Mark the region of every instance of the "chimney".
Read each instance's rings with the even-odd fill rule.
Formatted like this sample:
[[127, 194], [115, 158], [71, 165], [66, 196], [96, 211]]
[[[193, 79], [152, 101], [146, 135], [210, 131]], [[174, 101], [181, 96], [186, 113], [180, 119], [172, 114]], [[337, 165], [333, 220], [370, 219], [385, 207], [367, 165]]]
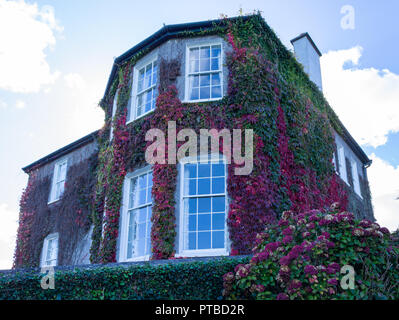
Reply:
[[321, 53], [307, 32], [301, 34], [295, 38], [291, 40], [291, 42], [294, 48], [296, 59], [304, 66], [304, 71], [308, 74], [310, 79], [322, 90], [322, 84], [320, 64], [320, 59]]

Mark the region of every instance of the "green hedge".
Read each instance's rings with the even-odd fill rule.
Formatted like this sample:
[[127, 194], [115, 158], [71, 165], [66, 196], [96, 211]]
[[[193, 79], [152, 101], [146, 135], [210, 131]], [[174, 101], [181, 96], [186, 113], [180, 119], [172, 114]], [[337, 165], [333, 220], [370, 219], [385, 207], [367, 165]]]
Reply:
[[173, 263], [158, 264], [148, 263], [140, 265], [131, 265], [101, 266], [89, 269], [60, 270], [55, 272], [55, 289], [42, 290], [40, 283], [43, 275], [38, 274], [37, 270], [17, 272], [13, 274], [0, 274], [0, 300], [29, 299], [64, 299], [68, 300], [93, 299], [191, 299], [195, 300], [208, 299], [222, 299], [223, 281], [223, 275], [228, 272], [233, 271], [235, 266], [239, 263], [248, 263], [249, 257], [241, 257], [233, 258], [226, 257], [203, 261], [173, 261]]

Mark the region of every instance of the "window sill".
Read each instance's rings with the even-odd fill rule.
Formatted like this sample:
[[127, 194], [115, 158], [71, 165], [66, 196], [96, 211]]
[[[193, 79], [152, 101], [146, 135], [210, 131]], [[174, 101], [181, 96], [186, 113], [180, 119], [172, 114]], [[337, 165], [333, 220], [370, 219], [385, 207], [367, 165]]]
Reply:
[[126, 122], [126, 126], [127, 125], [134, 122], [135, 121], [146, 116], [155, 111], [155, 109], [154, 109], [152, 110], [151, 110], [143, 114], [138, 117], [137, 117], [134, 119], [132, 119]]
[[121, 260], [118, 262], [132, 262], [149, 261], [150, 259], [150, 255], [145, 255], [147, 256], [136, 257], [128, 259]]
[[225, 249], [211, 249], [209, 250], [184, 250], [181, 252], [175, 255], [176, 258], [191, 257], [199, 257], [218, 256], [229, 256], [229, 252]]
[[53, 200], [48, 202], [47, 205], [55, 204], [56, 203], [62, 199], [60, 198]]
[[187, 100], [185, 99], [181, 102], [184, 103], [194, 103], [211, 102], [221, 100], [225, 97], [219, 97], [221, 98], [205, 99], [191, 100]]

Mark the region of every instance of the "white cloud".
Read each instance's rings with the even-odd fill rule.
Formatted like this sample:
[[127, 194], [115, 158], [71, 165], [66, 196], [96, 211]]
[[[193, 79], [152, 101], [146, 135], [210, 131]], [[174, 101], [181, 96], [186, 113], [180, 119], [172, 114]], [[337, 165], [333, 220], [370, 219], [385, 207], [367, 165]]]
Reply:
[[82, 90], [86, 88], [86, 83], [82, 77], [79, 74], [75, 73], [70, 73], [66, 75], [65, 74], [64, 79], [68, 87], [74, 89]]
[[26, 105], [24, 101], [20, 100], [17, 100], [16, 103], [15, 107], [18, 109], [22, 109], [25, 108]]
[[399, 132], [399, 109], [398, 105], [399, 97], [399, 75], [392, 73], [388, 69], [380, 70], [373, 68], [360, 68], [359, 63], [363, 49], [359, 46], [346, 50], [330, 51], [321, 57], [323, 88], [324, 93], [327, 99], [342, 121], [351, 133], [360, 144], [376, 147], [385, 144], [389, 133]]
[[368, 174], [374, 207], [374, 214], [377, 222], [393, 231], [399, 227], [399, 200], [397, 199], [399, 196], [399, 166], [396, 168], [374, 154], [369, 157], [374, 161], [368, 170]]
[[16, 240], [18, 213], [13, 211], [8, 208], [7, 204], [1, 202], [0, 207], [0, 262], [0, 269], [9, 269], [12, 267], [12, 263], [14, 251]]
[[53, 8], [50, 6], [43, 6], [40, 10], [37, 4], [30, 4], [20, 1], [16, 2], [12, 1], [0, 0], [0, 88], [14, 92], [23, 93], [38, 92], [42, 86], [52, 84], [56, 80], [60, 73], [58, 71], [52, 72], [46, 58], [45, 50], [54, 46], [56, 42], [54, 33], [62, 31], [55, 17]]

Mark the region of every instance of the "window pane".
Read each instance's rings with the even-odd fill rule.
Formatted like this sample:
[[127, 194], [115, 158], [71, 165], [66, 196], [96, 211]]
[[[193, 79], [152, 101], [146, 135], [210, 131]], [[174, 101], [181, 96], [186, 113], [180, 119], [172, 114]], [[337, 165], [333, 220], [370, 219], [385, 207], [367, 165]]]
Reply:
[[141, 189], [146, 188], [147, 184], [147, 175], [142, 175], [138, 177], [138, 188]]
[[185, 170], [185, 178], [196, 178], [197, 174], [197, 164], [187, 164], [184, 166]]
[[196, 237], [197, 233], [193, 232], [190, 232], [188, 235], [188, 249], [191, 250], [195, 250], [196, 248]]
[[67, 165], [68, 164], [64, 163], [60, 166], [60, 174], [58, 182], [59, 181], [64, 181], [66, 178], [66, 171]]
[[136, 256], [144, 256], [145, 254], [145, 241], [146, 239], [144, 238], [142, 238], [137, 241], [137, 252]]
[[156, 60], [153, 64], [153, 68], [152, 81], [152, 85], [156, 84], [157, 80], [157, 62]]
[[208, 178], [204, 178], [206, 179], [199, 179], [198, 182], [198, 194], [210, 194], [210, 179]]
[[152, 68], [151, 64], [150, 64], [146, 66], [145, 76], [145, 80], [144, 89], [149, 88], [151, 85], [151, 78]]
[[146, 201], [147, 203], [152, 202], [152, 189], [150, 186], [147, 190], [147, 199]]
[[212, 86], [220, 85], [220, 73], [215, 73], [213, 74], [212, 75]]
[[139, 197], [137, 205], [140, 206], [140, 205], [144, 205], [146, 202], [147, 204], [146, 199], [146, 189], [142, 189], [140, 190], [139, 191]]
[[203, 59], [201, 60], [200, 61], [200, 72], [207, 71], [211, 70], [210, 69], [210, 59]]
[[190, 94], [190, 100], [198, 100], [199, 98], [199, 88], [192, 88]]
[[195, 214], [193, 215], [189, 215], [189, 229], [187, 230], [192, 231], [196, 231], [197, 225], [197, 215]]
[[225, 191], [225, 185], [224, 187], [225, 178], [223, 177], [219, 178], [213, 178], [212, 181], [212, 193], [215, 194], [220, 193], [224, 193]]
[[200, 90], [200, 99], [209, 99], [210, 97], [210, 87], [201, 87]]
[[188, 201], [188, 213], [196, 213], [197, 211], [197, 198], [189, 198]]
[[210, 47], [202, 47], [200, 50], [200, 59], [209, 58], [210, 56]]
[[212, 211], [215, 212], [225, 212], [225, 198], [224, 196], [222, 197], [213, 197], [212, 200]]
[[212, 176], [214, 177], [218, 176], [220, 177], [225, 175], [225, 165], [223, 164], [212, 164]]
[[191, 73], [195, 73], [199, 71], [199, 60], [190, 60], [189, 65], [190, 66], [189, 71]]
[[190, 76], [190, 88], [199, 87], [199, 75], [192, 75], [194, 76]]
[[188, 181], [189, 188], [188, 189], [188, 195], [195, 195], [197, 194], [196, 189], [196, 185], [197, 181], [195, 179], [186, 180]]
[[198, 198], [198, 212], [201, 213], [207, 213], [211, 212], [211, 198], [209, 197], [204, 197], [202, 198]]
[[219, 60], [218, 58], [215, 58], [211, 59], [211, 70], [219, 70]]
[[200, 85], [201, 87], [205, 86], [209, 86], [210, 84], [210, 74], [206, 74], [208, 75], [201, 75], [200, 78]]
[[190, 60], [197, 59], [199, 59], [199, 48], [194, 48], [190, 49]]
[[149, 237], [147, 238], [146, 239], [146, 248], [145, 255], [149, 255], [151, 252], [151, 238]]
[[204, 231], [211, 230], [211, 214], [199, 214], [198, 217], [198, 230], [200, 231]]
[[138, 224], [138, 233], [137, 237], [138, 239], [142, 239], [146, 237], [146, 223], [142, 223]]
[[224, 248], [224, 231], [215, 231], [217, 232], [212, 232], [212, 248]]
[[207, 249], [211, 248], [211, 232], [199, 232], [198, 235], [198, 249]]
[[145, 102], [146, 104], [150, 104], [152, 99], [152, 90], [150, 90], [146, 92], [145, 95]]
[[198, 164], [198, 176], [201, 177], [210, 177], [210, 169], [211, 165], [209, 164]]
[[219, 213], [221, 214], [213, 214], [212, 217], [212, 230], [224, 230], [225, 222], [225, 214], [223, 213]]
[[221, 49], [220, 45], [216, 46], [212, 46], [212, 57], [220, 57], [221, 53]]
[[214, 86], [216, 87], [212, 87], [212, 98], [220, 98], [222, 96], [221, 91], [221, 87], [219, 86]]
[[138, 223], [141, 223], [146, 222], [147, 218], [147, 208], [145, 207], [143, 208], [138, 209]]

